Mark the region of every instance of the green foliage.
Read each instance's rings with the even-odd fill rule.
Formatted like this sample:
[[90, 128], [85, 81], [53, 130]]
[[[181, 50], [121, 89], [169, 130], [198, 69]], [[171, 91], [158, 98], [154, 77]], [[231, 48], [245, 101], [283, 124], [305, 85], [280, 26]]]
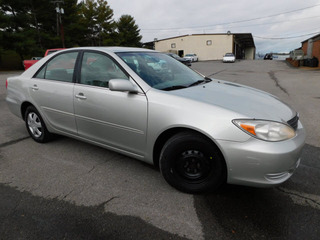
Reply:
[[0, 61], [0, 70], [22, 70], [23, 68], [22, 61], [20, 57], [15, 51], [11, 50], [5, 50], [1, 51], [1, 57], [3, 61]]
[[[1, 0], [0, 5], [1, 18], [5, 21], [1, 25], [1, 28], [5, 30], [2, 33], [2, 47], [5, 49], [14, 49], [21, 57], [23, 50], [24, 46], [21, 42], [26, 34], [26, 30], [29, 24], [27, 24], [30, 20], [30, 16], [26, 13], [28, 9], [26, 6], [28, 1], [24, 0], [18, 1], [5, 0]], [[26, 46], [29, 45], [30, 41], [26, 43]]]
[[118, 35], [117, 39], [118, 41], [118, 45], [122, 46], [135, 47], [141, 47], [142, 45], [141, 41], [142, 37], [140, 34], [140, 31], [138, 25], [137, 26], [133, 17], [129, 15], [122, 15], [117, 23], [117, 31]]
[[[65, 13], [62, 17], [63, 24], [64, 28], [65, 38], [65, 43], [66, 47], [73, 47], [87, 45], [84, 35], [84, 33], [86, 30], [85, 25], [84, 27], [81, 23], [81, 19], [82, 19], [80, 5], [77, 4], [78, 0], [65, 0], [63, 6]], [[55, 21], [55, 26], [56, 24], [56, 19]]]
[[85, 33], [85, 38], [89, 41], [90, 45], [95, 46], [101, 46], [103, 42], [103, 39], [108, 38], [113, 31], [114, 31], [115, 25], [113, 18], [113, 10], [109, 7], [107, 2], [103, 0], [96, 0], [98, 1], [91, 0], [87, 0], [81, 3], [82, 20], [81, 21], [82, 25], [88, 29]]
[[[43, 56], [46, 49], [62, 47], [61, 34], [61, 26], [57, 24], [57, 20], [56, 5], [49, 0], [0, 0], [0, 65], [3, 58], [2, 53], [7, 50], [11, 50], [17, 53], [22, 60], [35, 56]], [[64, 0], [59, 6], [64, 9], [64, 14], [61, 15], [62, 24], [64, 31], [65, 46], [70, 47], [91, 45], [96, 46], [106, 45], [141, 46], [141, 38], [140, 31], [133, 17], [129, 15], [123, 15], [117, 22], [113, 18], [113, 11], [105, 0], [83, 0], [79, 2], [78, 0]]]
[[[5, 18], [5, 27], [1, 28], [2, 35], [1, 44], [4, 49], [13, 50], [17, 52], [22, 60], [31, 56], [42, 56], [47, 45], [56, 45], [56, 37], [50, 31], [50, 25], [55, 22], [50, 17], [51, 8], [54, 16], [54, 5], [50, 4], [50, 1], [40, 0], [0, 0], [0, 12]], [[46, 36], [45, 41], [41, 37]]]

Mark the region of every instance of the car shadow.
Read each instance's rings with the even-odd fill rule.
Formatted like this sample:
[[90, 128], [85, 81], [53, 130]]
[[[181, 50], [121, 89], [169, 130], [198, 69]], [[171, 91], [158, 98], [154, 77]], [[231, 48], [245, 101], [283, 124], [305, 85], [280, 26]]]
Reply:
[[115, 214], [104, 212], [104, 205], [108, 203], [103, 203], [97, 206], [88, 207], [84, 206], [78, 206], [74, 204], [56, 199], [47, 199], [35, 196], [25, 191], [21, 192], [14, 188], [0, 184], [0, 195], [2, 196], [0, 200], [0, 239], [93, 239], [150, 239], [150, 235], [154, 239], [186, 239], [175, 234], [169, 233], [154, 226], [144, 221], [138, 217], [128, 216], [119, 216]]
[[216, 192], [208, 194], [194, 196], [195, 202], [194, 202], [197, 213], [200, 220], [203, 224], [205, 239], [221, 238], [224, 239], [284, 239], [317, 239], [319, 233], [315, 230], [320, 222], [320, 212], [310, 207], [302, 206], [295, 204], [290, 197], [278, 188], [269, 188], [265, 189], [232, 185], [226, 185]]

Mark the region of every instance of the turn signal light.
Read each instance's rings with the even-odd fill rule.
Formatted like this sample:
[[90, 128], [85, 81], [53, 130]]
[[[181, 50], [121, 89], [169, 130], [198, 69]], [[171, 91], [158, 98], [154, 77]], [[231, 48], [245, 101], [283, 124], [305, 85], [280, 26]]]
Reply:
[[256, 135], [255, 128], [255, 127], [251, 125], [241, 124], [239, 125], [245, 130], [249, 132], [254, 135]]

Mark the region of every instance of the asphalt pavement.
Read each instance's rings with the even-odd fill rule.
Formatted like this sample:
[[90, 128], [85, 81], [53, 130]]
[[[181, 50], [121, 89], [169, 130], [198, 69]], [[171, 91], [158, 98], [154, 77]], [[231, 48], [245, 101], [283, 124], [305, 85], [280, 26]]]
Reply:
[[297, 110], [307, 131], [307, 138], [300, 166], [291, 179], [278, 187], [264, 189], [227, 185], [215, 193], [195, 195], [181, 193], [169, 186], [163, 179], [157, 169], [133, 159], [89, 144], [65, 137], [59, 137], [48, 144], [38, 144], [28, 136], [24, 122], [10, 113], [5, 102], [5, 81], [7, 77], [19, 74], [19, 72], [0, 72], [0, 239], [229, 239], [320, 239], [320, 113], [320, 71], [295, 69], [280, 61], [241, 61], [225, 64], [218, 61], [192, 63], [192, 67], [208, 76], [251, 86], [271, 93]]

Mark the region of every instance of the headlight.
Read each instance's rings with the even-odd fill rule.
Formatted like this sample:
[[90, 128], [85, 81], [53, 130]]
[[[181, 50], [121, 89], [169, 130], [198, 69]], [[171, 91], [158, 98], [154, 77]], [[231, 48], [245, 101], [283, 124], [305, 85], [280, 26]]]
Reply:
[[237, 119], [232, 121], [235, 125], [245, 132], [252, 136], [262, 140], [275, 142], [276, 141], [281, 141], [289, 139], [294, 137], [295, 135], [295, 130], [288, 125], [278, 122], [269, 121], [263, 120], [251, 120], [241, 119]]

